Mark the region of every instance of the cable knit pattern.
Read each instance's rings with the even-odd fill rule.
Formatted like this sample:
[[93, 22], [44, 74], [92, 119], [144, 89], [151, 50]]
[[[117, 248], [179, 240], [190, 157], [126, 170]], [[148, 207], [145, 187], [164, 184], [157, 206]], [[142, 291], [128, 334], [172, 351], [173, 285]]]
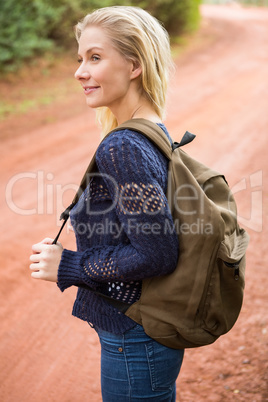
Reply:
[[[108, 136], [98, 147], [96, 158], [99, 173], [93, 175], [89, 185], [71, 212], [71, 222], [75, 232], [77, 244], [77, 252], [64, 249], [58, 273], [58, 286], [62, 291], [73, 285], [80, 286], [73, 310], [74, 315], [107, 331], [119, 334], [132, 327], [135, 323], [99, 296], [89, 290], [93, 289], [115, 299], [131, 304], [140, 298], [142, 279], [167, 274], [175, 269], [178, 256], [178, 239], [173, 227], [173, 223], [166, 197], [168, 161], [162, 154], [149, 140], [139, 133], [128, 130], [121, 130]], [[165, 126], [159, 125], [170, 139]]]

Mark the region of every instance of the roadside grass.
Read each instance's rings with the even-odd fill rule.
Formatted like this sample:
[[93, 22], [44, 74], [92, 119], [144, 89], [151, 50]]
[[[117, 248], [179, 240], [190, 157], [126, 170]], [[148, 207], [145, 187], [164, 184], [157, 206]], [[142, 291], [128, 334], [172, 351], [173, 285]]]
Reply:
[[77, 67], [76, 58], [72, 53], [55, 58], [51, 54], [43, 58], [29, 62], [17, 71], [0, 76], [0, 121], [4, 121], [7, 119], [16, 115], [23, 115], [35, 110], [42, 109], [56, 102], [60, 102], [70, 95], [81, 91], [76, 81], [72, 75]]
[[8, 95], [4, 95], [3, 99], [0, 100], [0, 120], [2, 121], [11, 116], [25, 114], [31, 111], [36, 110], [52, 104], [55, 102], [63, 100], [67, 96], [69, 95], [71, 87], [74, 92], [79, 92], [79, 87], [73, 83], [73, 79], [66, 79], [64, 83], [59, 83], [56, 88], [53, 84], [46, 87], [40, 88], [34, 92], [33, 94], [31, 90], [28, 91], [23, 88], [16, 90], [16, 97], [12, 95], [13, 89]]

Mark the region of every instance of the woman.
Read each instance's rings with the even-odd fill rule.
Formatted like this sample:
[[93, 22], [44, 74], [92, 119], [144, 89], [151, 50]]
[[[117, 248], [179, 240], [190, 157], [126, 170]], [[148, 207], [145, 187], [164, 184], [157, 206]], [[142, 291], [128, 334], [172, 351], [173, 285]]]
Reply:
[[[140, 298], [142, 279], [167, 274], [175, 269], [178, 256], [178, 240], [175, 232], [165, 231], [166, 223], [173, 224], [165, 193], [167, 188], [168, 161], [154, 145], [140, 133], [126, 129], [114, 132], [105, 138], [97, 149], [96, 160], [99, 174], [93, 177], [78, 203], [71, 212], [71, 222], [76, 235], [77, 251], [64, 250], [60, 243], [52, 246], [52, 239], [46, 239], [32, 247], [31, 268], [33, 278], [57, 282], [61, 292], [71, 286], [78, 286], [78, 291], [72, 314], [89, 323], [98, 333], [101, 345], [101, 380], [103, 401], [176, 401], [175, 383], [183, 358], [183, 350], [174, 350], [161, 345], [146, 335], [142, 327], [123, 314], [105, 298], [91, 291], [93, 290], [117, 301], [132, 304]], [[157, 123], [171, 140], [162, 121], [164, 110], [168, 76], [172, 64], [168, 35], [156, 19], [140, 8], [117, 6], [100, 9], [88, 15], [76, 27], [80, 65], [74, 76], [82, 85], [88, 106], [97, 110], [97, 117], [102, 126], [104, 136], [111, 130], [129, 119], [144, 118]]]

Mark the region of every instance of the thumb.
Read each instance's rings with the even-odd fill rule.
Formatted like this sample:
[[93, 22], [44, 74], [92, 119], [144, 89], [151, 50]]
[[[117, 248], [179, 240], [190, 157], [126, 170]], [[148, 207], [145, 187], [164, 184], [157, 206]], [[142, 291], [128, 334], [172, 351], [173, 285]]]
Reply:
[[42, 244], [52, 245], [53, 241], [54, 240], [50, 238], [46, 238], [42, 240], [41, 243]]
[[[46, 238], [40, 242], [42, 243], [40, 244], [52, 245], [54, 241], [55, 240], [50, 238]], [[56, 245], [62, 247], [62, 244], [59, 242], [57, 242]]]

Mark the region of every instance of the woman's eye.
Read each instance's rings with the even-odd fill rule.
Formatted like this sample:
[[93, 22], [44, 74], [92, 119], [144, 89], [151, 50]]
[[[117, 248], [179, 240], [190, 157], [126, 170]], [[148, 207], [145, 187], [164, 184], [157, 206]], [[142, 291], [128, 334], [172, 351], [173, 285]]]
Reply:
[[[91, 61], [95, 62], [100, 60], [100, 57], [97, 55], [92, 55], [90, 59]], [[83, 60], [82, 58], [78, 58], [78, 60], [77, 60], [80, 65], [83, 61]]]

